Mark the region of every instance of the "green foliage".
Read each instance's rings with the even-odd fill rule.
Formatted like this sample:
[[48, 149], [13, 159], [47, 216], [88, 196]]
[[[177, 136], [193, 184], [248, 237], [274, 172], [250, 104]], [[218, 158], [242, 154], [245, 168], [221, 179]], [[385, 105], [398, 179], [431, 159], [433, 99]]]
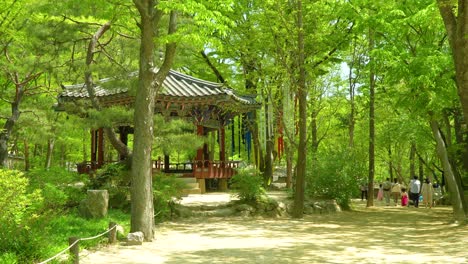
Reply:
[[38, 190], [31, 193], [27, 192], [29, 182], [21, 172], [10, 170], [0, 170], [0, 193], [3, 193], [0, 197], [0, 260], [9, 259], [9, 260], [29, 258], [37, 255], [40, 248], [38, 236], [34, 236], [32, 230], [39, 217], [36, 213], [38, 208], [43, 200]]
[[35, 191], [31, 193], [26, 192], [29, 182], [21, 172], [10, 170], [0, 170], [0, 193], [3, 193], [0, 197], [0, 224], [8, 226], [13, 226], [26, 225], [30, 217], [33, 217], [33, 214], [37, 208], [37, 205], [43, 201], [39, 191]]
[[30, 184], [28, 188], [30, 191], [40, 189], [44, 199], [41, 210], [53, 210], [62, 209], [65, 207], [69, 207], [76, 206], [85, 196], [82, 186], [86, 184], [88, 180], [86, 175], [80, 175], [74, 172], [71, 172], [59, 167], [53, 167], [49, 169], [40, 168], [34, 169], [27, 173], [27, 176], [30, 180]]
[[237, 174], [232, 177], [230, 181], [232, 190], [237, 194], [235, 194], [241, 201], [252, 202], [256, 201], [266, 194], [266, 192], [263, 186], [263, 178], [253, 169], [246, 168], [244, 169], [238, 170]]
[[[85, 219], [79, 216], [77, 210], [73, 210], [65, 214], [59, 215], [50, 220], [43, 228], [49, 233], [49, 241], [51, 246], [49, 249], [48, 257], [54, 255], [55, 253], [68, 246], [68, 238], [74, 236], [84, 238], [94, 236], [103, 232], [108, 228], [109, 222], [114, 222], [123, 227], [127, 233], [130, 229], [130, 216], [126, 213], [120, 210], [111, 210], [108, 211], [108, 216], [100, 219]], [[80, 247], [85, 248], [94, 247], [105, 240], [106, 236], [99, 239], [80, 242]]]
[[351, 198], [356, 196], [359, 190], [357, 182], [366, 174], [365, 167], [362, 162], [359, 162], [351, 151], [344, 149], [345, 150], [329, 151], [320, 154], [317, 158], [318, 160], [312, 164], [310, 163], [309, 173], [306, 178], [307, 186], [306, 191], [309, 196], [317, 198], [336, 199], [337, 203], [344, 209], [349, 208]]
[[[55, 254], [68, 246], [68, 237], [73, 236], [85, 237], [95, 235], [105, 230], [110, 220], [124, 226], [128, 226], [129, 217], [119, 212], [110, 211], [107, 219], [100, 219], [86, 220], [79, 217], [75, 211], [61, 215], [66, 210], [55, 210], [61, 209], [72, 200], [77, 198], [74, 193], [76, 189], [66, 183], [73, 183], [80, 177], [75, 174], [56, 168], [49, 171], [43, 170], [34, 170], [27, 174], [30, 180], [25, 177], [21, 172], [10, 170], [0, 170], [0, 214], [0, 263], [30, 263], [45, 259]], [[82, 243], [82, 247], [96, 246], [100, 240]]]
[[171, 216], [171, 210], [172, 202], [176, 199], [181, 199], [183, 189], [186, 188], [186, 184], [179, 179], [173, 176], [161, 173], [153, 175], [153, 200], [155, 211], [155, 222], [161, 222], [170, 218]]
[[97, 171], [95, 176], [91, 180], [89, 185], [89, 189], [104, 189], [108, 191], [109, 195], [109, 208], [118, 208], [128, 210], [130, 209], [130, 202], [128, 198], [130, 197], [130, 174], [128, 168], [125, 164], [117, 163], [112, 164], [107, 164], [102, 168]]
[[194, 135], [194, 128], [193, 124], [181, 119], [178, 119], [169, 121], [165, 121], [163, 117], [159, 116], [155, 116], [154, 120], [155, 124], [158, 128], [155, 132], [155, 152], [171, 155], [177, 154], [177, 163], [181, 160], [192, 160], [194, 157], [197, 149], [202, 146], [207, 140], [205, 137]]
[[1, 263], [17, 264], [18, 263], [16, 254], [9, 252], [5, 253], [1, 253], [0, 251], [0, 263]]

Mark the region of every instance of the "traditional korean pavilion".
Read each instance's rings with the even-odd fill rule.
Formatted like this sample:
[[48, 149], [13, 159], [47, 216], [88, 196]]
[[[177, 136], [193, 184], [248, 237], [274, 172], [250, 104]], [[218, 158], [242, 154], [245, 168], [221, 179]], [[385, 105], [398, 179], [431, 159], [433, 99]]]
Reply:
[[[209, 153], [207, 144], [198, 150], [195, 159], [189, 162], [181, 163], [170, 163], [170, 157], [166, 155], [163, 160], [154, 161], [153, 169], [162, 171], [166, 173], [178, 173], [186, 177], [195, 177], [199, 184], [205, 186], [205, 179], [219, 179], [225, 182], [234, 175], [234, 169], [239, 166], [239, 161], [228, 161], [226, 155], [225, 128], [232, 120], [236, 116], [256, 110], [260, 107], [253, 96], [243, 96], [222, 84], [199, 79], [176, 71], [171, 70], [163, 83], [162, 91], [155, 97], [155, 114], [160, 114], [169, 118], [182, 118], [193, 121], [197, 135], [206, 135], [210, 133], [218, 133], [219, 141], [219, 160], [214, 160]], [[96, 96], [103, 107], [119, 106], [133, 107], [135, 99], [128, 87], [109, 87], [116, 78], [109, 78], [98, 81], [94, 88]], [[86, 173], [101, 167], [105, 163], [104, 142], [104, 136], [103, 129], [91, 130], [91, 160], [78, 164], [78, 172]], [[62, 85], [63, 91], [58, 97], [58, 109], [65, 109], [65, 104], [76, 103], [82, 103], [90, 99], [84, 83], [73, 85]], [[133, 133], [133, 127], [129, 125], [123, 125], [116, 128], [122, 142], [127, 144], [128, 134]], [[137, 73], [133, 73], [127, 78], [137, 80]]]

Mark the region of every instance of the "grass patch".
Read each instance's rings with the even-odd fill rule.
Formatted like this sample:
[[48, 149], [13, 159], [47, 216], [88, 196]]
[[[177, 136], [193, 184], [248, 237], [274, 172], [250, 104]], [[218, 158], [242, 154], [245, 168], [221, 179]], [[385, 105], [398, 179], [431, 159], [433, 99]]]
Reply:
[[[109, 222], [115, 222], [124, 228], [125, 232], [128, 232], [130, 228], [130, 215], [118, 210], [109, 210], [107, 217], [100, 219], [86, 219], [79, 216], [76, 210], [73, 210], [66, 214], [58, 215], [49, 221], [44, 227], [43, 232], [47, 233], [47, 240], [43, 240], [44, 250], [40, 253], [43, 258], [38, 261], [42, 261], [53, 256], [64, 249], [68, 247], [68, 241], [69, 237], [76, 237], [83, 238], [92, 237], [105, 232], [108, 228]], [[92, 240], [80, 241], [80, 249], [87, 248], [93, 248], [99, 245], [107, 242], [107, 235]]]

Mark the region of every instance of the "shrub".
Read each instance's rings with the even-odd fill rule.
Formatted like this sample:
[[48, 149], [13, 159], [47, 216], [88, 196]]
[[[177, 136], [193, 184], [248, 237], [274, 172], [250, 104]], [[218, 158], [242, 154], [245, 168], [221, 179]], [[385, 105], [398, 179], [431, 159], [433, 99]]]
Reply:
[[105, 166], [97, 171], [95, 176], [91, 180], [88, 189], [104, 189], [108, 191], [109, 195], [109, 208], [117, 208], [125, 210], [130, 210], [130, 200], [128, 199], [130, 196], [130, 175], [128, 167], [124, 164], [120, 163], [116, 163], [114, 164], [109, 164]]
[[41, 168], [34, 169], [27, 173], [27, 177], [31, 180], [28, 189], [31, 191], [37, 189], [42, 190], [42, 195], [44, 198], [43, 210], [55, 210], [78, 205], [79, 201], [83, 199], [85, 194], [84, 190], [80, 187], [76, 187], [77, 183], [85, 184], [88, 180], [86, 175], [80, 175], [74, 172], [67, 171], [64, 168], [55, 167], [48, 169]]
[[174, 200], [181, 199], [182, 195], [182, 189], [186, 188], [186, 184], [182, 181], [174, 176], [168, 175], [162, 173], [158, 173], [153, 176], [153, 195], [155, 215], [155, 222], [161, 222], [170, 218], [171, 216], [171, 207]]
[[0, 170], [0, 207], [0, 260], [7, 260], [13, 263], [17, 262], [22, 263], [29, 259], [33, 259], [38, 255], [41, 250], [41, 246], [39, 242], [42, 235], [38, 232], [34, 232], [36, 226], [34, 226], [40, 216], [37, 214], [38, 208], [41, 208], [43, 200], [39, 190], [28, 193], [27, 191], [29, 182], [21, 172], [10, 170]]
[[355, 162], [353, 155], [351, 152], [345, 150], [343, 151], [331, 151], [320, 154], [314, 164], [309, 162], [308, 174], [306, 176], [306, 180], [307, 186], [306, 191], [309, 196], [330, 199], [335, 199], [340, 206], [344, 209], [349, 209], [351, 198], [355, 196], [358, 191], [356, 183], [357, 178], [365, 172], [364, 167], [360, 167], [358, 162]]
[[266, 192], [263, 186], [263, 178], [253, 169], [248, 169], [244, 169], [238, 170], [237, 174], [232, 177], [230, 181], [231, 187], [236, 193], [235, 195], [242, 201], [251, 202], [257, 201], [261, 197], [266, 194]]

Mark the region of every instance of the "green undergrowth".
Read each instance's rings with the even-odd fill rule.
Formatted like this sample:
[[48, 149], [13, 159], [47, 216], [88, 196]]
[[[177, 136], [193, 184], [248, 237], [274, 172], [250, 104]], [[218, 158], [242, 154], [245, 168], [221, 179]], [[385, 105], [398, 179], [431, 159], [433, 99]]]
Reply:
[[[83, 238], [92, 237], [101, 234], [107, 230], [110, 222], [114, 222], [123, 227], [125, 232], [128, 232], [130, 228], [130, 216], [119, 210], [110, 210], [107, 217], [100, 219], [86, 219], [79, 216], [76, 210], [71, 211], [52, 216], [46, 220], [40, 220], [26, 230], [21, 230], [10, 239], [17, 242], [18, 251], [13, 248], [9, 251], [0, 252], [0, 263], [36, 263], [48, 259], [69, 246], [68, 241], [70, 237], [76, 237]], [[85, 248], [93, 248], [102, 244], [107, 243], [107, 234], [102, 237], [86, 241], [80, 241], [79, 245], [81, 250]], [[57, 261], [53, 261], [49, 263], [60, 263]], [[62, 257], [67, 255], [66, 252]], [[12, 247], [16, 247], [13, 243]]]
[[[59, 249], [62, 249], [68, 246], [68, 238], [73, 237], [86, 238], [95, 236], [104, 232], [108, 229], [109, 222], [114, 222], [123, 227], [125, 232], [128, 232], [130, 228], [130, 215], [126, 214], [119, 210], [110, 210], [107, 217], [100, 219], [87, 219], [80, 217], [76, 211], [74, 211], [69, 214], [58, 216], [51, 221], [48, 226], [49, 242]], [[88, 248], [93, 247], [103, 242], [107, 242], [107, 234], [96, 239], [85, 241], [80, 241], [80, 248]]]

